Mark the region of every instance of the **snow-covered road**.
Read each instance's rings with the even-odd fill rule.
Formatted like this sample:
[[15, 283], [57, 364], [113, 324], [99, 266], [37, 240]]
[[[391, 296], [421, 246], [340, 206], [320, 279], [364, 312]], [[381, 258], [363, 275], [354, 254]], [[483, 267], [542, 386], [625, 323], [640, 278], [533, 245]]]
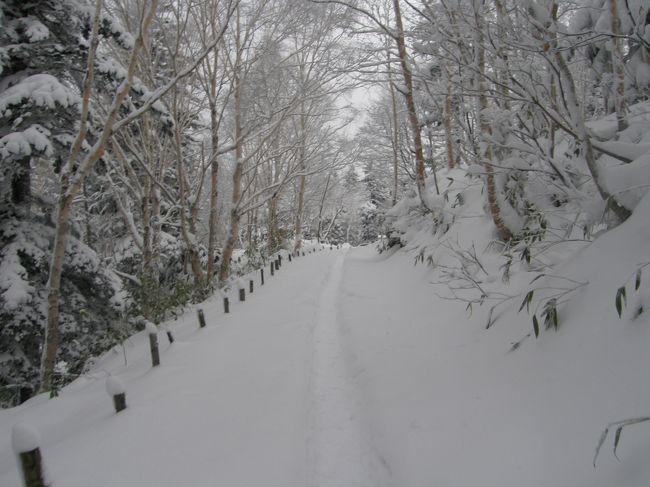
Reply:
[[[638, 384], [646, 383], [650, 330], [635, 323], [623, 323], [607, 316], [607, 307], [586, 317], [575, 315], [557, 334], [546, 332], [536, 341], [530, 339], [516, 352], [509, 351], [512, 341], [530, 332], [527, 318], [512, 312], [487, 332], [481, 308], [470, 317], [459, 303], [437, 298], [428, 266], [413, 266], [413, 254], [378, 255], [372, 247], [320, 251], [285, 263], [262, 287], [255, 272], [255, 292], [240, 304], [231, 290], [231, 314], [223, 314], [221, 295], [202, 304], [208, 326], [199, 330], [194, 307], [170, 325], [177, 341], [170, 346], [161, 332], [161, 366], [152, 370], [147, 339], [142, 332], [125, 342], [126, 360], [120, 347], [99, 360], [90, 373], [71, 384], [54, 401], [40, 396], [15, 409], [0, 411], [0, 487], [19, 487], [21, 483], [10, 444], [12, 425], [23, 421], [39, 430], [44, 461], [53, 487], [168, 487], [210, 485], [229, 487], [462, 487], [546, 487], [550, 485], [580, 487], [647, 487], [650, 474], [647, 459], [650, 437], [642, 426], [626, 431], [618, 451], [621, 463], [604, 447], [597, 470], [591, 465], [595, 442], [604, 425], [616, 419], [647, 415], [650, 393]], [[116, 415], [104, 387], [109, 373], [120, 378], [126, 385], [128, 409]], [[609, 288], [602, 287], [602, 297], [608, 298]]]

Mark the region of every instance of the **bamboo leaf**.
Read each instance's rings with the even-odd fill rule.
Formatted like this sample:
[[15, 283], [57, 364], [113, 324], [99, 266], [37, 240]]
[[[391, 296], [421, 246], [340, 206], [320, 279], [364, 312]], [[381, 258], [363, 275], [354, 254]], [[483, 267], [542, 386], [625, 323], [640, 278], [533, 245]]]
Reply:
[[539, 334], [539, 323], [536, 315], [533, 315], [532, 322], [533, 320], [533, 326], [535, 337], [538, 338]]
[[532, 299], [534, 291], [535, 290], [530, 290], [526, 295], [519, 308], [518, 312], [521, 312], [524, 307], [526, 307], [528, 312], [530, 311], [530, 303]]
[[637, 290], [640, 288], [641, 282], [642, 269], [638, 269], [638, 270], [635, 277], [635, 290]]
[[622, 316], [622, 311], [625, 304], [626, 298], [626, 290], [624, 285], [617, 290], [615, 301], [615, 304], [616, 308], [619, 318], [623, 317]]
[[617, 450], [620, 440], [622, 433], [622, 432], [624, 425], [618, 427], [615, 434], [614, 447], [613, 452], [615, 457], [620, 461], [620, 460], [617, 455]]
[[489, 311], [487, 325], [486, 324], [486, 329], [488, 329], [492, 326], [493, 322], [493, 315], [494, 307], [491, 307]]
[[605, 428], [600, 437], [596, 448], [594, 457], [593, 462], [594, 469], [596, 466], [596, 462], [601, 448], [605, 441], [609, 431], [609, 428]]

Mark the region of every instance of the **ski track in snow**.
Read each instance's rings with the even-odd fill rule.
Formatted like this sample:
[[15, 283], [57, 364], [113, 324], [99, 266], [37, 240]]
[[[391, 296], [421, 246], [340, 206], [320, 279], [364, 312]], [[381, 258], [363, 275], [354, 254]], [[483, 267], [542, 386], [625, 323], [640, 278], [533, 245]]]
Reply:
[[317, 305], [313, 334], [313, 360], [310, 381], [311, 394], [309, 434], [307, 447], [309, 463], [307, 487], [347, 487], [374, 486], [368, 464], [372, 451], [364, 438], [356, 408], [354, 390], [346, 369], [338, 316], [338, 298], [343, 264], [346, 252], [338, 253], [335, 262], [329, 273]]

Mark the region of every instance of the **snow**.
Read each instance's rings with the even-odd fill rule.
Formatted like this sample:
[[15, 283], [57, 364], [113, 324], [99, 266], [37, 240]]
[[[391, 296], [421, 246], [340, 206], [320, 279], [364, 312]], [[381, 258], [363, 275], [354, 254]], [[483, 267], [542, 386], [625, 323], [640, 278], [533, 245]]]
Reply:
[[8, 158], [12, 156], [19, 156], [19, 157], [32, 155], [33, 149], [47, 156], [51, 156], [53, 152], [53, 148], [48, 136], [51, 134], [47, 130], [36, 124], [23, 131], [12, 132], [0, 138], [0, 156], [3, 158]]
[[153, 323], [148, 321], [145, 325], [145, 330], [148, 335], [155, 335], [158, 333], [158, 329], [156, 325]]
[[106, 391], [108, 395], [112, 397], [116, 395], [123, 394], [126, 392], [126, 388], [123, 382], [118, 377], [114, 376], [109, 376], [106, 381]]
[[649, 152], [630, 163], [608, 167], [603, 169], [602, 177], [609, 192], [617, 196], [617, 200], [623, 204], [629, 209], [634, 209], [639, 201], [650, 189], [650, 150]]
[[3, 305], [7, 310], [13, 310], [18, 308], [24, 303], [30, 299], [34, 289], [28, 282], [27, 272], [20, 262], [18, 253], [15, 249], [21, 249], [20, 243], [15, 242], [6, 246], [2, 251], [3, 257], [0, 261], [0, 296], [2, 297]]
[[54, 109], [57, 103], [64, 107], [75, 105], [80, 103], [79, 97], [66, 87], [54, 76], [47, 74], [37, 74], [27, 77], [19, 83], [3, 91], [0, 95], [0, 116], [6, 116], [6, 112], [13, 106], [28, 101], [37, 106], [41, 106]]
[[[535, 340], [526, 310], [517, 314], [520, 298], [504, 311], [490, 330], [485, 329], [487, 308], [475, 306], [469, 317], [462, 302], [438, 298], [442, 268], [413, 264], [415, 251], [408, 248], [378, 254], [372, 246], [319, 252], [288, 262], [244, 303], [232, 302], [230, 314], [224, 314], [218, 294], [201, 304], [208, 326], [200, 330], [196, 325], [196, 308], [166, 324], [176, 337], [174, 345], [161, 345], [162, 365], [151, 369], [146, 330], [125, 341], [126, 363], [120, 346], [99, 359], [90, 371], [60, 391], [59, 397], [38, 396], [18, 407], [0, 412], [0, 486], [16, 487], [22, 484], [9, 440], [14, 424], [31, 424], [43, 434], [40, 445], [53, 485], [88, 486], [266, 485], [271, 487], [402, 486], [492, 487], [603, 486], [646, 487], [650, 472], [647, 457], [650, 440], [648, 423], [629, 427], [619, 443], [617, 462], [609, 440], [602, 448], [596, 469], [591, 465], [599, 433], [612, 421], [648, 415], [650, 390], [647, 386], [650, 334], [648, 315], [617, 317], [613, 296], [650, 257], [650, 195], [640, 200], [631, 218], [555, 267], [561, 277], [589, 283], [559, 310], [562, 322], [557, 332], [546, 330]], [[481, 200], [480, 181], [465, 190], [466, 212], [453, 236], [467, 248], [483, 249], [491, 228], [486, 216], [469, 217]], [[129, 389], [129, 409], [115, 416], [106, 374]], [[513, 268], [510, 291], [525, 293], [535, 272]], [[650, 282], [644, 274], [638, 294], [628, 283], [629, 307], [637, 300], [646, 303]], [[472, 268], [475, 277], [500, 286], [501, 280]], [[452, 257], [437, 243], [435, 259], [444, 263]], [[554, 285], [550, 277], [536, 281], [541, 287]], [[462, 180], [462, 170], [452, 173]]]
[[14, 452], [18, 454], [32, 451], [40, 446], [40, 438], [37, 431], [30, 425], [23, 423], [17, 423], [12, 430], [12, 444]]
[[24, 28], [25, 35], [29, 38], [30, 42], [37, 42], [45, 40], [49, 37], [49, 31], [46, 26], [36, 19], [32, 18], [26, 18], [22, 21], [25, 23]]

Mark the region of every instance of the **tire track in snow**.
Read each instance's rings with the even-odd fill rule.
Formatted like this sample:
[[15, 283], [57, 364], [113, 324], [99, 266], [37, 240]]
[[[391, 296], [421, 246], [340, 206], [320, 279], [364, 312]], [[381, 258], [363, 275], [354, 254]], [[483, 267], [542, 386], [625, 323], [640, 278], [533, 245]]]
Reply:
[[311, 375], [311, 391], [310, 422], [308, 444], [309, 471], [308, 487], [375, 487], [371, 465], [374, 452], [364, 439], [356, 406], [354, 392], [351, 381], [346, 369], [338, 319], [338, 298], [339, 286], [342, 276], [342, 268], [346, 252], [340, 252], [330, 272], [318, 302], [313, 333], [313, 359]]

